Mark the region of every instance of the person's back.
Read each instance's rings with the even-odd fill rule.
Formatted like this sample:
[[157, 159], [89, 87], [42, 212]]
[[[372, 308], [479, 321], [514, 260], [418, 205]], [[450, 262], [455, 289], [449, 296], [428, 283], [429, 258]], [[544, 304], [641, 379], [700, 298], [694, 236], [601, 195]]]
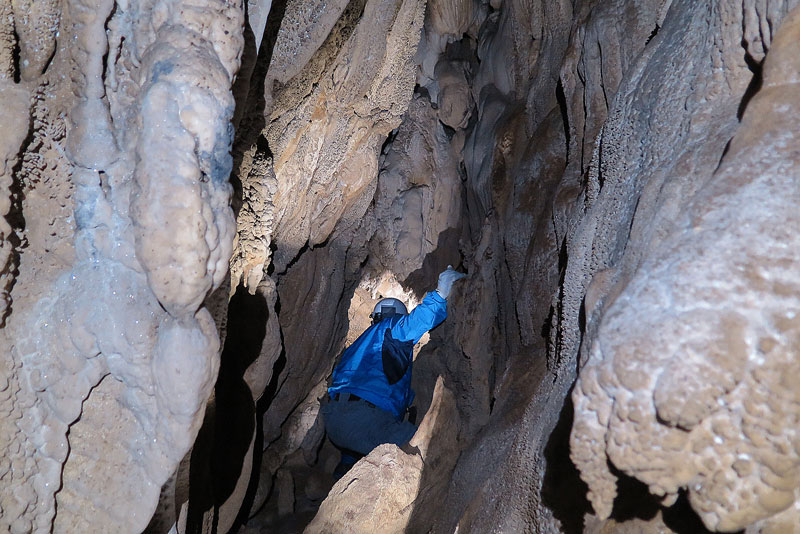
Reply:
[[343, 460], [334, 476], [340, 476], [356, 461], [356, 456], [368, 454], [372, 449], [383, 443], [405, 444], [416, 432], [416, 425], [403, 419], [414, 397], [411, 385], [413, 362], [413, 347], [425, 333], [439, 324], [447, 317], [447, 299], [453, 282], [464, 276], [449, 267], [440, 275], [437, 290], [427, 293], [422, 303], [405, 315], [405, 306], [395, 299], [383, 299], [372, 313], [374, 324], [362, 333], [356, 341], [345, 350], [338, 365], [334, 369], [331, 385], [328, 390], [330, 402], [323, 406], [322, 412], [328, 436], [335, 445], [343, 450]]

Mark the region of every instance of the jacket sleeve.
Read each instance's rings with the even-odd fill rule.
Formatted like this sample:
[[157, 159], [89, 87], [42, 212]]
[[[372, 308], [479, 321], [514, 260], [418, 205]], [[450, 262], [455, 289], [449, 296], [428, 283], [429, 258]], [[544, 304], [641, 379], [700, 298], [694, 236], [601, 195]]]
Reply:
[[442, 322], [447, 316], [447, 301], [434, 291], [427, 293], [422, 302], [407, 315], [402, 317], [391, 329], [393, 337], [399, 341], [417, 343], [424, 333], [430, 330]]

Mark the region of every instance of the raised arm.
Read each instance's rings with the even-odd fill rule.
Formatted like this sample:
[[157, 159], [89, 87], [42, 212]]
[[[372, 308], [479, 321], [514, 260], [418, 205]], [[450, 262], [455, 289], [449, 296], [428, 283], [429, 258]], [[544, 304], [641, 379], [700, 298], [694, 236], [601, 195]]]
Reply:
[[447, 316], [447, 303], [446, 299], [440, 296], [437, 292], [433, 291], [426, 294], [422, 302], [407, 315], [403, 316], [391, 329], [392, 337], [400, 341], [417, 343], [424, 333], [441, 323]]
[[399, 341], [417, 343], [424, 333], [430, 330], [442, 322], [447, 316], [447, 300], [453, 283], [466, 275], [453, 270], [452, 265], [439, 275], [437, 291], [427, 293], [422, 303], [415, 308], [407, 315], [402, 317], [391, 329], [392, 336]]

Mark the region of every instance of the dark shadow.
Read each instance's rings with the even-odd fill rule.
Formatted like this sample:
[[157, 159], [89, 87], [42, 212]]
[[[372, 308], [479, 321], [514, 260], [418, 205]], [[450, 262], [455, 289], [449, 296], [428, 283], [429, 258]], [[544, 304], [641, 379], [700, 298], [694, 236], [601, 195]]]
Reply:
[[[691, 507], [686, 492], [682, 491], [678, 499], [674, 505], [663, 510], [662, 516], [665, 524], [671, 529], [678, 534], [710, 534], [713, 532], [708, 530]], [[743, 534], [745, 530], [740, 530], [733, 534]]]
[[211, 472], [211, 465], [209, 461], [212, 456], [214, 436], [214, 405], [209, 405], [206, 409], [203, 423], [192, 448], [189, 464], [189, 490], [186, 529], [186, 534], [204, 534], [203, 522], [206, 512], [213, 509], [213, 480]]
[[[452, 434], [453, 428], [443, 428], [439, 425], [433, 431], [427, 449], [417, 494], [412, 505], [413, 509], [404, 532], [408, 534], [416, 534], [430, 532], [437, 519], [441, 514], [441, 503], [445, 501], [453, 472], [459, 456], [459, 451], [453, 449], [459, 445]], [[421, 454], [418, 449], [407, 444], [400, 448], [407, 454]], [[457, 390], [445, 379], [445, 386], [455, 395]], [[436, 421], [442, 423], [446, 426], [449, 421], [444, 418], [440, 418]], [[457, 431], [459, 423], [455, 422]]]
[[753, 75], [749, 84], [744, 94], [737, 110], [737, 119], [741, 121], [743, 115], [746, 110], [747, 106], [755, 94], [762, 88], [763, 82], [763, 60], [760, 62], [756, 62], [749, 54], [745, 54], [745, 60]]
[[663, 523], [677, 534], [712, 534], [713, 531], [708, 530], [691, 507], [686, 492], [682, 490], [676, 502], [670, 507], [662, 506], [660, 498], [650, 493], [647, 485], [634, 478], [628, 476], [609, 464], [612, 472], [618, 479], [617, 486], [618, 491], [610, 518], [620, 523], [634, 519], [653, 520], [661, 510]]
[[13, 82], [18, 85], [21, 81], [20, 59], [21, 53], [19, 42], [20, 41], [19, 36], [15, 29], [13, 29], [12, 32], [13, 37], [12, 41], [13, 45], [11, 52], [12, 67], [13, 73]]
[[544, 455], [546, 467], [541, 494], [543, 504], [551, 510], [554, 516], [561, 524], [564, 534], [581, 534], [583, 530], [583, 520], [586, 513], [591, 513], [592, 509], [587, 497], [588, 488], [580, 477], [577, 469], [569, 457], [570, 448], [569, 439], [573, 421], [574, 411], [570, 391], [567, 395], [557, 423], [549, 438], [544, 450]]
[[568, 108], [561, 79], [559, 79], [556, 88], [556, 97], [559, 108], [564, 130], [566, 147], [565, 150], [566, 157], [565, 158], [565, 167], [569, 164], [570, 150], [570, 145], [571, 141], [570, 134]]
[[222, 352], [220, 368], [215, 390], [214, 402], [210, 404], [192, 453], [190, 472], [190, 491], [186, 533], [203, 533], [209, 519], [208, 511], [213, 509], [215, 533], [218, 509], [233, 493], [247, 457], [251, 441], [258, 436], [256, 421], [256, 409], [251, 392], [243, 377], [246, 370], [260, 355], [268, 318], [268, 304], [261, 294], [251, 295], [240, 285], [229, 303], [226, 339]]
[[286, 364], [285, 350], [282, 350], [273, 367], [271, 379], [255, 408], [255, 417], [256, 425], [253, 452], [253, 461], [250, 479], [246, 493], [239, 511], [231, 529], [231, 533], [237, 532], [247, 522], [251, 515], [259, 511], [253, 509], [259, 486], [263, 456], [264, 445], [263, 416], [271, 403]]
[[724, 148], [717, 165], [714, 170], [714, 174], [715, 173], [719, 170], [723, 163], [727, 154], [728, 154], [731, 145], [732, 139], [733, 138], [729, 139]]
[[645, 46], [646, 46], [655, 38], [658, 33], [660, 29], [660, 25], [656, 24], [653, 29], [651, 33], [648, 37], [646, 41]]
[[582, 299], [581, 303], [578, 309], [578, 323], [579, 331], [581, 335], [581, 343], [583, 343], [583, 339], [585, 338], [587, 323], [585, 300], [586, 299]]
[[232, 87], [232, 92], [235, 103], [235, 107], [233, 121], [234, 130], [238, 130], [239, 124], [248, 102], [248, 98], [250, 91], [251, 78], [258, 59], [258, 51], [256, 47], [255, 35], [249, 21], [249, 2], [244, 2], [244, 11], [243, 46], [240, 67]]
[[259, 403], [256, 404], [255, 429], [255, 436], [253, 448], [252, 468], [245, 496], [231, 528], [230, 533], [238, 532], [241, 527], [245, 524], [250, 517], [257, 493], [260, 479], [263, 456], [262, 452], [263, 448], [263, 428], [260, 415], [261, 413]]
[[217, 384], [215, 390], [218, 415], [215, 436], [215, 455], [214, 470], [216, 503], [221, 504], [231, 495], [252, 437], [255, 430], [254, 423], [255, 407], [250, 389], [243, 379], [245, 371], [261, 354], [269, 312], [267, 303], [261, 294], [251, 295], [241, 284], [229, 303], [228, 318], [228, 327]]
[[399, 130], [399, 127], [391, 131], [387, 136], [381, 147], [379, 154], [386, 154], [394, 141], [396, 137]]
[[634, 478], [628, 476], [616, 469], [609, 461], [608, 465], [611, 471], [617, 478], [617, 493], [610, 518], [620, 523], [634, 519], [651, 520], [656, 516], [661, 506], [658, 498], [649, 493], [647, 485]]
[[439, 233], [437, 240], [437, 248], [425, 256], [422, 267], [414, 271], [402, 282], [403, 286], [412, 290], [418, 298], [423, 297], [426, 292], [434, 290], [437, 284], [439, 274], [450, 265], [459, 270], [464, 271], [459, 246], [460, 228], [449, 228]]
[[551, 331], [555, 315], [555, 306], [551, 305], [548, 313], [545, 320], [544, 320], [540, 329], [540, 334], [547, 344], [549, 340], [551, 335]]
[[[552, 308], [550, 316], [552, 326], [547, 330], [550, 335], [547, 340], [548, 345], [547, 356], [547, 361], [548, 369], [556, 369], [563, 353], [562, 344], [562, 337], [558, 331], [560, 327], [566, 320], [564, 313], [563, 305], [565, 296], [565, 285], [568, 259], [567, 240], [563, 239], [559, 248], [558, 265], [559, 279], [557, 287], [557, 296], [556, 303]], [[576, 364], [580, 368], [579, 358]], [[556, 330], [553, 331], [554, 326]]]

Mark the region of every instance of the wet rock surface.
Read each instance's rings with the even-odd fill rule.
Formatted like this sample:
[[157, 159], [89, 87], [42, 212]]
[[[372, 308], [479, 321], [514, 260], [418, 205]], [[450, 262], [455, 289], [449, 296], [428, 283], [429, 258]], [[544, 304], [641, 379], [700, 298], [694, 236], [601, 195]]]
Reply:
[[[619, 1], [463, 0], [240, 1], [214, 0], [10, 1], [0, 3], [0, 446], [0, 530], [14, 532], [643, 532], [794, 532], [800, 524], [797, 373], [798, 253], [797, 120], [800, 12], [794, 0], [623, 0]], [[340, 454], [326, 438], [319, 411], [337, 355], [365, 329], [377, 298], [394, 297], [416, 306], [447, 264], [467, 273], [448, 299], [448, 319], [415, 347], [414, 385], [421, 427], [408, 446], [379, 446], [335, 484], [331, 476]]]

